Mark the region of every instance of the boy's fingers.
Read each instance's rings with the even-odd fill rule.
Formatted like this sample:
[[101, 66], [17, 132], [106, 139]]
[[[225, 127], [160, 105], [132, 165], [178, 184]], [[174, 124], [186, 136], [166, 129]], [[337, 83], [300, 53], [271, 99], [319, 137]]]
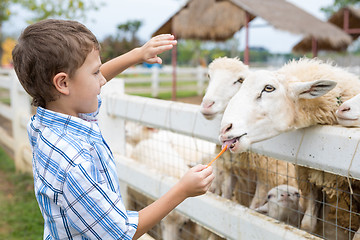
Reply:
[[199, 165], [195, 165], [192, 169], [196, 172], [200, 172], [207, 167], [205, 166], [207, 165], [197, 164]]
[[175, 39], [175, 36], [171, 34], [161, 34], [156, 36], [152, 39]]
[[164, 45], [175, 45], [177, 44], [177, 40], [171, 39], [159, 39], [157, 40], [152, 42], [151, 45], [154, 47], [156, 47]]

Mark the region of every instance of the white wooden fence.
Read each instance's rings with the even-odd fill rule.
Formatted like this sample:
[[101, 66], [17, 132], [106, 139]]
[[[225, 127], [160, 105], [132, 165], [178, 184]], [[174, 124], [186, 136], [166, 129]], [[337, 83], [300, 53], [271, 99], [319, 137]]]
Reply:
[[10, 106], [4, 104], [0, 104], [0, 115], [6, 119], [12, 122], [11, 130], [0, 127], [0, 142], [14, 152], [14, 158], [16, 170], [23, 172], [32, 172], [31, 168], [32, 166], [31, 160], [32, 156], [26, 129], [26, 124], [30, 116], [30, 101], [29, 97], [20, 84], [13, 70], [5, 69], [0, 69], [0, 88], [9, 91], [10, 100]]
[[[170, 66], [164, 66], [160, 68], [155, 66], [151, 68], [145, 68], [141, 67], [129, 68], [124, 71], [123, 74], [131, 76], [136, 76], [131, 78], [124, 77], [126, 83], [151, 83], [151, 93], [152, 97], [158, 97], [160, 91], [171, 91], [171, 87], [160, 88], [160, 82], [170, 82], [173, 80], [172, 76], [173, 72], [173, 68]], [[200, 66], [196, 68], [191, 68], [177, 67], [175, 71], [176, 71], [176, 76], [177, 82], [183, 82], [196, 81], [196, 90], [199, 95], [202, 94], [205, 89], [205, 86], [207, 70], [206, 68]], [[130, 91], [133, 93], [144, 93], [144, 88], [134, 88]], [[185, 86], [177, 86], [177, 90], [189, 90], [189, 87]], [[189, 86], [193, 91], [194, 87]], [[145, 89], [145, 92], [150, 91]]]
[[[102, 131], [114, 153], [117, 163], [124, 201], [126, 202], [126, 186], [130, 186], [153, 198], [158, 198], [170, 189], [175, 182], [173, 178], [161, 176], [154, 174], [145, 167], [124, 156], [125, 144], [124, 123], [125, 119], [136, 121], [149, 125], [218, 143], [218, 137], [220, 118], [208, 121], [199, 113], [197, 105], [131, 96], [122, 94], [124, 87], [123, 81], [114, 79], [102, 88], [103, 104], [99, 119]], [[358, 148], [360, 140], [360, 129], [331, 126], [319, 126], [283, 134], [273, 139], [252, 145], [252, 151], [287, 161], [345, 176], [349, 176], [360, 179], [360, 152]], [[233, 202], [210, 193], [201, 196], [187, 199], [176, 210], [188, 216], [203, 226], [228, 239], [320, 239], [310, 234], [265, 216]], [[32, 155], [28, 153], [28, 140], [24, 123], [29, 119], [30, 113], [29, 99], [23, 91], [17, 81], [13, 72], [1, 72], [0, 83], [1, 88], [10, 88], [11, 96], [11, 107], [0, 104], [0, 114], [13, 122], [13, 136], [8, 135], [1, 129], [1, 141], [17, 153], [16, 166], [19, 170], [25, 170], [31, 168], [30, 160]]]

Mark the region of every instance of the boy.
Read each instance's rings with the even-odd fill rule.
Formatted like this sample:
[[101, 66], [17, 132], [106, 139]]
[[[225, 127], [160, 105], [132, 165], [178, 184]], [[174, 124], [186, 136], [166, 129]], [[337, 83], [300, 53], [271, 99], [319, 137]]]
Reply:
[[126, 211], [120, 195], [118, 179], [111, 151], [102, 136], [97, 123], [96, 116], [101, 103], [99, 96], [101, 87], [109, 80], [130, 66], [143, 61], [150, 63], [160, 63], [163, 61], [156, 55], [172, 48], [177, 43], [173, 36], [168, 34], [156, 36], [144, 45], [101, 65], [99, 52], [100, 46], [94, 35], [83, 25], [75, 21], [53, 20], [44, 20], [27, 27], [22, 34], [13, 52], [14, 67], [22, 86], [33, 98], [33, 105], [39, 108], [28, 124], [28, 132], [33, 154], [33, 168], [35, 192], [44, 220], [44, 239], [137, 239], [157, 223], [186, 198], [203, 194], [207, 191], [214, 177], [211, 167], [200, 165], [192, 167], [170, 191], [152, 204], [138, 212]]

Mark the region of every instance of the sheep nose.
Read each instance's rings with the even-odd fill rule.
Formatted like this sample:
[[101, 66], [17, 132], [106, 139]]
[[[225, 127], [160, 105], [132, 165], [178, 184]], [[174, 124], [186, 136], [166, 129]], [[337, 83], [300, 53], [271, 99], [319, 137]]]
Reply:
[[292, 195], [289, 193], [283, 193], [282, 192], [281, 197], [290, 197]]
[[232, 127], [232, 123], [228, 124], [222, 128], [221, 133], [221, 134], [225, 134], [226, 132], [230, 131]]
[[352, 109], [348, 106], [345, 106], [343, 105], [339, 107], [338, 111], [341, 112], [347, 112], [351, 110]]
[[215, 101], [208, 100], [204, 100], [202, 103], [203, 108], [209, 108], [213, 106], [215, 102]]

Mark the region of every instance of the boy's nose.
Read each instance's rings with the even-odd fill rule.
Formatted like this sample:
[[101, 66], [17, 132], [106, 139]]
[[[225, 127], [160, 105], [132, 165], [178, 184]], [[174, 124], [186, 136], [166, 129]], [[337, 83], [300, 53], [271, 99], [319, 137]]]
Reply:
[[103, 75], [101, 73], [100, 86], [106, 85], [105, 84], [107, 81]]

